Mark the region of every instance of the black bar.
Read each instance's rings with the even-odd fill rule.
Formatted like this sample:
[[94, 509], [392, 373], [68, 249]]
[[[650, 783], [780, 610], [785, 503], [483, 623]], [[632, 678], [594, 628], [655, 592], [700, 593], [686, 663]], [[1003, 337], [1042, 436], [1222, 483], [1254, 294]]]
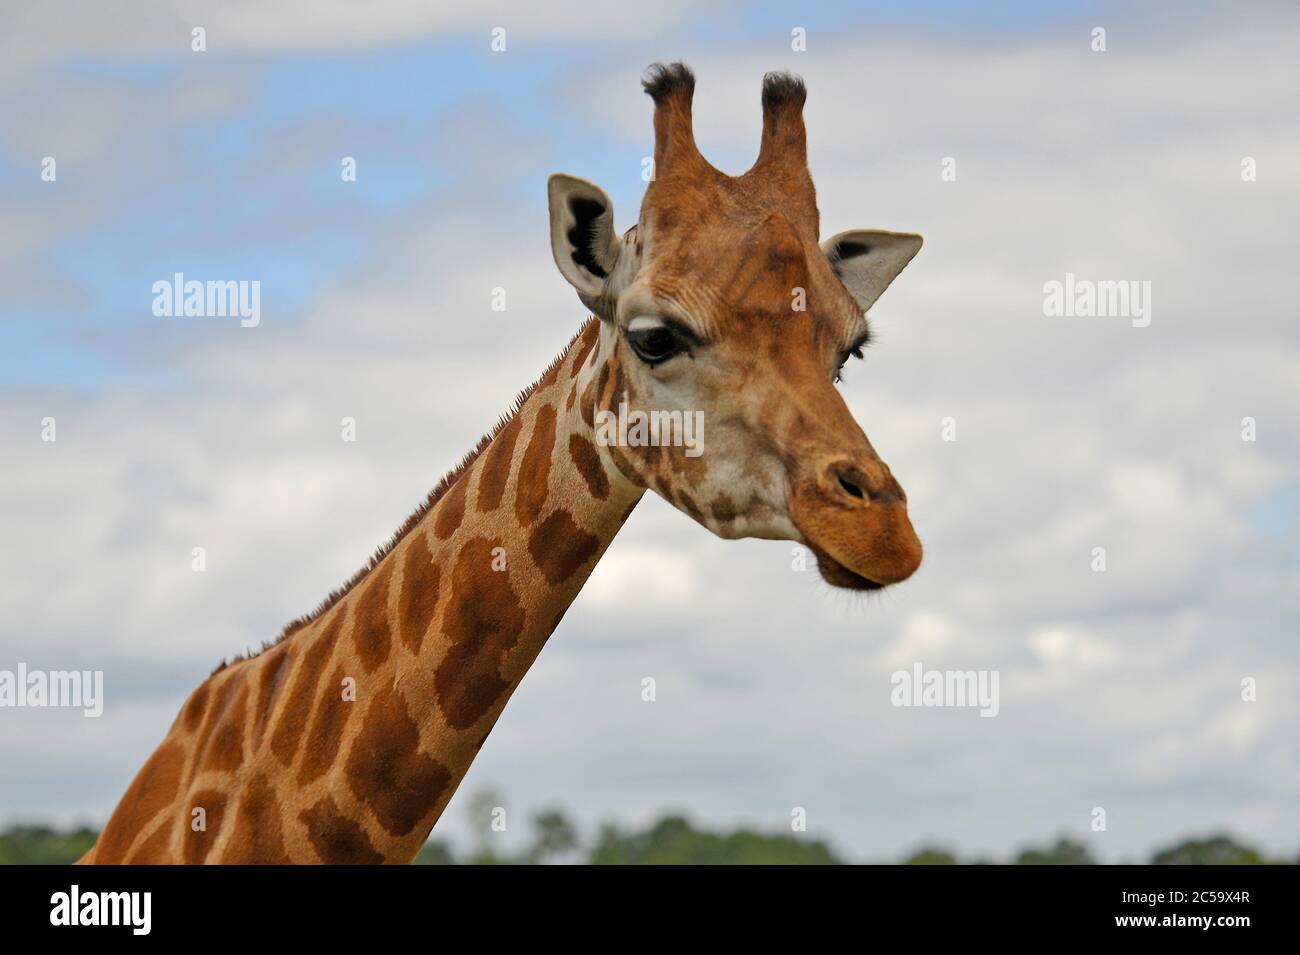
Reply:
[[[0, 869], [0, 920], [7, 940], [110, 937], [130, 944], [146, 939], [219, 941], [273, 940], [370, 941], [391, 932], [445, 940], [474, 925], [496, 931], [529, 924], [549, 937], [559, 924], [579, 936], [625, 925], [628, 939], [674, 927], [727, 925], [732, 932], [763, 931], [776, 920], [794, 931], [833, 929], [864, 941], [886, 932], [924, 926], [925, 940], [1117, 936], [1181, 941], [1196, 934], [1229, 944], [1243, 933], [1283, 931], [1292, 923], [1297, 884], [1295, 866], [1188, 867], [1168, 866], [857, 866], [818, 872], [752, 868], [710, 874], [685, 868], [597, 875], [589, 867], [556, 866], [540, 878], [536, 866], [516, 877], [500, 872], [499, 866], [356, 868], [11, 867]], [[119, 926], [53, 925], [51, 917], [68, 919], [73, 884], [84, 912], [101, 905], [98, 893], [149, 892], [149, 933], [136, 935], [129, 914], [142, 924], [143, 908], [119, 910]]]

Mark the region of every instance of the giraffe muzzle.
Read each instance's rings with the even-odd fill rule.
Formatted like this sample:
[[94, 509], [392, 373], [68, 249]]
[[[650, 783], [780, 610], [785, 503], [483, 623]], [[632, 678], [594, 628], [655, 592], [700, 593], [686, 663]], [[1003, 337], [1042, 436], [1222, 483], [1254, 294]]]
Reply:
[[789, 481], [788, 496], [790, 517], [818, 559], [819, 571], [828, 583], [846, 589], [871, 590], [904, 581], [918, 569], [922, 559], [922, 546], [908, 515], [905, 494], [884, 463], [874, 458], [857, 460], [837, 459], [805, 476], [795, 476]]

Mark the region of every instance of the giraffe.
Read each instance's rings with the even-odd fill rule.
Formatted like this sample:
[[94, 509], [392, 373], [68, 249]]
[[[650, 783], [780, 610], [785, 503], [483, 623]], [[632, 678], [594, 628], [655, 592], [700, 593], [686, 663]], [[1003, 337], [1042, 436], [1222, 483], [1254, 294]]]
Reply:
[[[815, 553], [822, 578], [836, 587], [867, 591], [905, 580], [921, 563], [921, 546], [909, 520], [905, 494], [852, 416], [835, 384], [844, 365], [868, 341], [866, 311], [920, 249], [920, 236], [877, 231], [843, 232], [819, 244], [818, 210], [806, 160], [803, 82], [788, 74], [767, 74], [762, 85], [763, 133], [756, 164], [737, 178], [718, 171], [697, 151], [692, 130], [693, 73], [681, 63], [651, 66], [642, 84], [654, 102], [655, 170], [635, 226], [616, 235], [610, 198], [595, 184], [557, 173], [548, 183], [552, 247], [558, 269], [592, 313], [563, 352], [353, 579], [255, 655], [221, 666], [187, 698], [166, 737], [136, 776], [84, 863], [397, 863], [413, 860], [524, 675], [645, 491], [650, 489], [716, 535], [798, 541]], [[703, 454], [670, 444], [611, 440], [596, 419], [627, 411], [703, 413]]]

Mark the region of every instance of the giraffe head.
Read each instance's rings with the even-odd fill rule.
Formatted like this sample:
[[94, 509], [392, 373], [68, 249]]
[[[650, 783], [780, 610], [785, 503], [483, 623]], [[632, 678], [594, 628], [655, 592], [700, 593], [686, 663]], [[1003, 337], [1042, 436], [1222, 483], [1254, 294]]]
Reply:
[[[733, 178], [710, 165], [697, 150], [692, 129], [693, 74], [681, 64], [652, 66], [643, 85], [655, 104], [654, 176], [646, 192], [638, 224], [622, 236], [615, 234], [612, 203], [601, 188], [572, 176], [552, 176], [549, 191], [553, 251], [560, 271], [602, 321], [597, 386], [590, 390], [588, 413], [631, 426], [603, 444], [625, 477], [656, 492], [722, 538], [758, 537], [799, 541], [816, 553], [821, 574], [831, 585], [870, 590], [908, 578], [921, 563], [921, 545], [909, 521], [905, 494], [850, 412], [835, 383], [847, 359], [860, 356], [869, 334], [865, 313], [922, 246], [921, 236], [878, 231], [846, 231], [819, 243], [819, 216], [806, 158], [803, 81], [786, 74], [767, 74], [762, 88], [763, 128], [759, 158], [748, 172]], [[672, 437], [688, 434], [691, 422], [703, 424], [694, 445]]]

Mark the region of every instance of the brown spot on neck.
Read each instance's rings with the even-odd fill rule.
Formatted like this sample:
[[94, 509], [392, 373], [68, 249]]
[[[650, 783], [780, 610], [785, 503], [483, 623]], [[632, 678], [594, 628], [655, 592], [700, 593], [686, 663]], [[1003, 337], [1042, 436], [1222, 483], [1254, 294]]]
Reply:
[[439, 596], [441, 572], [439, 566], [435, 564], [427, 543], [422, 533], [413, 536], [405, 555], [398, 609], [403, 642], [414, 653], [419, 653], [425, 634], [431, 624]]
[[437, 539], [445, 539], [450, 537], [460, 525], [464, 515], [467, 485], [469, 481], [469, 475], [463, 475], [448, 492], [434, 511], [433, 529]]
[[594, 381], [595, 390], [593, 406], [597, 402], [604, 404], [609, 404], [606, 400], [607, 390], [611, 375], [611, 363], [614, 363], [612, 358], [601, 365], [600, 369]]
[[[228, 798], [224, 792], [212, 789], [205, 789], [194, 794], [184, 808], [184, 834], [182, 846], [182, 861], [186, 864], [195, 865], [204, 863], [222, 830], [222, 823]], [[198, 822], [194, 814], [195, 809], [203, 809], [203, 829], [195, 829]]]
[[554, 406], [547, 404], [538, 410], [529, 444], [526, 448], [518, 470], [515, 508], [518, 521], [526, 527], [538, 519], [547, 499], [551, 459], [556, 438], [557, 416]]
[[451, 644], [435, 673], [434, 682], [439, 707], [450, 725], [458, 729], [467, 728], [486, 715], [511, 686], [499, 673], [506, 653], [515, 646], [524, 628], [525, 613], [505, 571], [497, 571], [492, 568], [493, 550], [502, 543], [476, 537], [462, 548], [452, 572], [450, 599], [443, 615], [442, 630]]
[[[594, 429], [594, 418], [596, 401], [599, 389], [597, 380], [592, 379], [585, 388], [580, 399], [580, 415], [587, 427]], [[606, 368], [603, 365], [601, 375]]]
[[330, 769], [337, 757], [346, 724], [357, 704], [354, 700], [344, 700], [343, 695], [343, 681], [349, 675], [342, 664], [335, 669], [331, 679], [322, 686], [311, 728], [304, 749], [304, 754], [297, 778], [299, 785], [305, 785], [318, 778]]
[[186, 730], [193, 732], [197, 730], [206, 712], [210, 693], [209, 684], [206, 680], [192, 693], [183, 710], [182, 719]]
[[379, 864], [385, 861], [383, 856], [377, 851], [361, 826], [355, 821], [343, 815], [332, 798], [327, 795], [312, 806], [300, 813], [299, 818], [306, 828], [308, 836], [321, 862], [328, 864]]
[[222, 853], [221, 862], [228, 864], [285, 864], [291, 862], [284, 848], [281, 811], [277, 797], [266, 776], [260, 774], [253, 777], [240, 795], [232, 836]]
[[500, 505], [510, 474], [510, 469], [516, 443], [522, 428], [521, 418], [516, 414], [494, 439], [479, 469], [479, 482], [476, 508], [481, 513], [489, 513]]
[[206, 742], [196, 765], [200, 771], [230, 772], [239, 767], [244, 759], [244, 727], [249, 686], [244, 671], [233, 671], [218, 689], [213, 716], [206, 732]]
[[575, 466], [585, 482], [589, 491], [596, 500], [603, 501], [609, 496], [610, 484], [595, 446], [586, 438], [574, 432], [569, 438], [569, 452]]
[[561, 584], [599, 552], [601, 544], [600, 540], [577, 525], [567, 511], [561, 509], [552, 513], [534, 529], [529, 539], [529, 552], [548, 581], [554, 585]]
[[576, 354], [569, 370], [569, 377], [575, 377], [584, 363], [591, 354], [599, 339], [599, 323], [593, 321], [584, 326], [579, 334], [579, 338], [575, 350]]
[[267, 653], [261, 660], [258, 688], [257, 702], [255, 712], [252, 745], [254, 749], [258, 748], [280, 691], [285, 684], [292, 667], [292, 654], [288, 644], [282, 644]]
[[711, 503], [710, 510], [715, 520], [723, 524], [729, 524], [735, 521], [739, 513], [738, 509], [734, 501], [725, 493], [719, 493]]
[[362, 729], [353, 742], [346, 765], [347, 782], [356, 798], [371, 809], [381, 826], [395, 836], [406, 836], [435, 809], [452, 779], [452, 774], [445, 766], [419, 751], [420, 741], [418, 727], [408, 712], [405, 700], [395, 685], [389, 685], [378, 693], [368, 709]]
[[322, 633], [318, 635], [302, 654], [301, 662], [295, 671], [292, 687], [287, 697], [294, 705], [286, 705], [271, 737], [272, 752], [282, 765], [287, 767], [292, 764], [310, 712], [310, 702], [315, 698], [317, 686], [334, 649], [343, 614], [341, 610], [333, 615]]
[[388, 592], [392, 567], [391, 562], [385, 562], [369, 582], [356, 605], [353, 618], [353, 643], [366, 673], [371, 673], [388, 658], [391, 647], [391, 632], [388, 619]]

